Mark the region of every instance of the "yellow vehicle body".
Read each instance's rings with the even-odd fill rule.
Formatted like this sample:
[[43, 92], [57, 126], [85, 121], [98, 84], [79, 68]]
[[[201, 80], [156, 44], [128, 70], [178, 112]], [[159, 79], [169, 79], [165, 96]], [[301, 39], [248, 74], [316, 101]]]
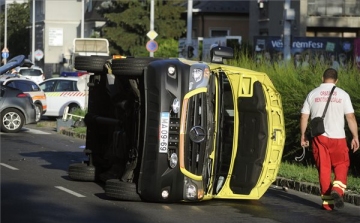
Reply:
[[[232, 158], [229, 172], [224, 182], [224, 185], [220, 191], [216, 194], [214, 194], [210, 191], [204, 195], [204, 199], [220, 198], [221, 199], [260, 199], [270, 186], [275, 180], [280, 166], [285, 140], [285, 126], [281, 100], [280, 94], [276, 90], [272, 82], [266, 74], [246, 69], [224, 65], [212, 64], [211, 63], [210, 68], [213, 72], [224, 71], [228, 77], [233, 94], [234, 108], [238, 107], [236, 97], [250, 97], [254, 94], [252, 86], [255, 81], [259, 81], [262, 85], [266, 101], [266, 110], [268, 118], [268, 132], [270, 133], [267, 138], [267, 147], [264, 162], [263, 160], [261, 174], [256, 184], [249, 194], [237, 194], [233, 192], [229, 186], [230, 179], [233, 172], [234, 157], [237, 151], [239, 141], [234, 137], [233, 144]], [[242, 122], [238, 115], [234, 115], [234, 126], [237, 126], [237, 123]], [[234, 127], [234, 135], [239, 135], [239, 129]], [[237, 114], [236, 110], [233, 114]]]

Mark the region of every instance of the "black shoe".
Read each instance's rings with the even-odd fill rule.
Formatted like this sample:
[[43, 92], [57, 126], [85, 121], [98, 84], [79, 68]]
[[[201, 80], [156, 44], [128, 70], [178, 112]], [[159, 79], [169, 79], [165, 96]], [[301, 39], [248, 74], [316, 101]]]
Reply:
[[337, 191], [333, 190], [331, 192], [331, 196], [334, 200], [334, 203], [335, 207], [340, 209], [344, 207], [344, 202], [343, 198]]

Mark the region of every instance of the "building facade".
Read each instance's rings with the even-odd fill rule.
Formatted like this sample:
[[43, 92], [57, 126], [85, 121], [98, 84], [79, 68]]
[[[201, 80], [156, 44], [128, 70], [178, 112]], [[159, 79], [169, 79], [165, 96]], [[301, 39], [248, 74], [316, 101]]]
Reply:
[[[283, 37], [284, 31], [284, 2], [289, 1], [292, 14], [290, 30], [292, 37], [324, 37], [353, 38], [360, 37], [360, 0], [248, 0], [217, 1], [209, 0], [199, 1], [193, 0], [192, 33], [193, 38], [201, 37], [236, 36], [242, 36], [242, 41], [254, 46], [254, 36], [274, 36]], [[71, 59], [74, 38], [100, 36], [100, 27], [104, 24], [104, 20], [96, 12], [97, 7], [107, 7], [112, 1], [82, 0], [55, 0], [51, 1], [41, 0], [35, 0], [35, 21], [36, 25], [35, 40], [35, 50], [43, 51], [43, 57], [35, 63], [43, 68], [45, 73], [48, 78], [54, 73], [72, 69]], [[32, 13], [32, 1], [29, 1]], [[82, 17], [86, 18], [82, 25]], [[8, 5], [13, 1], [7, 0]], [[31, 32], [28, 33], [31, 39]]]
[[[59, 73], [63, 71], [71, 70], [73, 67], [70, 62], [73, 51], [73, 40], [76, 38], [92, 36], [93, 31], [92, 27], [94, 23], [87, 23], [81, 20], [85, 17], [83, 15], [89, 6], [89, 0], [78, 0], [56, 1], [36, 0], [35, 3], [35, 50], [39, 50], [43, 51], [43, 58], [35, 63], [43, 68], [46, 76], [51, 77], [53, 73]], [[31, 12], [32, 10], [32, 3], [31, 5]]]
[[[340, 37], [344, 38], [355, 37], [360, 37], [360, 1], [356, 0], [289, 0], [291, 9], [293, 9], [294, 17], [291, 21], [291, 35], [298, 37]], [[282, 36], [284, 32], [284, 4], [286, 0], [279, 1], [261, 0], [250, 1], [249, 14], [250, 29], [249, 30], [249, 39], [253, 39], [254, 36]]]

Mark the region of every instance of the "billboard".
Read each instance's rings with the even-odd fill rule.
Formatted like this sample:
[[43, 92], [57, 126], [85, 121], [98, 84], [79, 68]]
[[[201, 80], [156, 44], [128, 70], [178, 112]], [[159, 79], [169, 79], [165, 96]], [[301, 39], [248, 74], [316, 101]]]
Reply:
[[[324, 58], [325, 61], [329, 62], [334, 59], [338, 61], [339, 64], [344, 64], [354, 59], [355, 38], [347, 38], [325, 37], [293, 37], [291, 40], [290, 50], [291, 48], [291, 54], [293, 58], [297, 58], [299, 56], [304, 59], [305, 57], [309, 57], [313, 60], [321, 60]], [[254, 36], [254, 50], [255, 54], [270, 54], [272, 60], [279, 57], [277, 56], [283, 52], [283, 39], [278, 36]]]
[[354, 61], [357, 67], [360, 69], [360, 38], [358, 38], [354, 40]]

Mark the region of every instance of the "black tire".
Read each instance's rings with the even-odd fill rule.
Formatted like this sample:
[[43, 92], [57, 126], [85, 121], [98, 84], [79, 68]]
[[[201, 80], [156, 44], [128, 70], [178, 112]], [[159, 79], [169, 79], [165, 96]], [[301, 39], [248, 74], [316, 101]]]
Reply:
[[142, 76], [145, 67], [151, 62], [155, 60], [158, 60], [160, 58], [126, 58], [122, 59], [116, 59], [112, 60], [112, 66], [111, 64], [112, 71], [114, 75], [118, 75], [130, 77], [137, 77]]
[[137, 194], [136, 189], [136, 184], [134, 183], [125, 182], [121, 181], [118, 179], [111, 179], [106, 181], [105, 190], [105, 194], [109, 197], [121, 200], [128, 201], [141, 201], [141, 197]]
[[24, 116], [19, 110], [11, 108], [10, 108], [3, 110], [1, 113], [1, 129], [3, 132], [10, 133], [16, 133], [20, 131], [23, 126], [25, 122], [25, 120]]
[[95, 181], [96, 177], [95, 176], [95, 166], [88, 166], [87, 164], [83, 163], [75, 163], [69, 165], [68, 173], [70, 178], [74, 180], [81, 181], [91, 181], [91, 182]]
[[41, 104], [36, 103], [35, 105], [36, 117], [36, 122], [39, 122], [41, 120], [43, 111], [43, 108]]
[[108, 60], [112, 58], [109, 56], [76, 56], [75, 59], [74, 65], [75, 69], [80, 70], [84, 70], [92, 73], [96, 73], [103, 72], [105, 63]]

